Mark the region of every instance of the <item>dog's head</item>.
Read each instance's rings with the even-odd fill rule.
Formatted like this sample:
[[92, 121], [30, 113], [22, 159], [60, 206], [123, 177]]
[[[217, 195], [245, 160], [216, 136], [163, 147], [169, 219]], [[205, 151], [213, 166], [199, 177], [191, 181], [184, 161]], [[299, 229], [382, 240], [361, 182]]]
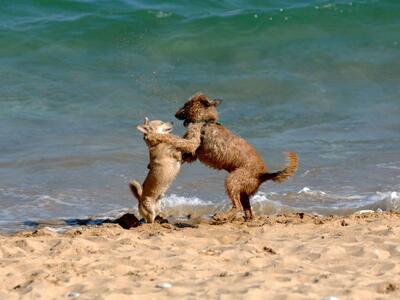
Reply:
[[173, 128], [173, 124], [169, 122], [164, 122], [159, 120], [155, 120], [149, 121], [150, 120], [146, 117], [143, 124], [138, 126], [137, 127], [138, 130], [145, 134], [151, 133], [155, 133], [166, 134], [172, 131]]
[[196, 122], [214, 122], [218, 120], [218, 113], [216, 107], [220, 104], [222, 100], [218, 99], [213, 100], [208, 97], [202, 93], [197, 93], [190, 97], [183, 107], [176, 112], [175, 117], [180, 120], [184, 120], [185, 125], [189, 123]]

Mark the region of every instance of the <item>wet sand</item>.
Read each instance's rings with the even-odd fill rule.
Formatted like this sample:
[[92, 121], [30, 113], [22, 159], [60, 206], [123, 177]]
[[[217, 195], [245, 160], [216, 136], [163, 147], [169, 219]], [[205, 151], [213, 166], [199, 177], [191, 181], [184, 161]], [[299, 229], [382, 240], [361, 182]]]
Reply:
[[75, 227], [64, 233], [58, 233], [48, 228], [8, 235], [0, 234], [0, 299], [164, 299], [171, 298], [198, 299], [321, 299], [332, 296], [342, 299], [400, 299], [400, 213], [359, 213], [346, 217], [333, 216], [321, 217], [303, 214], [258, 217], [252, 222], [237, 221], [229, 224], [212, 224], [205, 222], [196, 225], [180, 224], [148, 224], [126, 230], [117, 224]]

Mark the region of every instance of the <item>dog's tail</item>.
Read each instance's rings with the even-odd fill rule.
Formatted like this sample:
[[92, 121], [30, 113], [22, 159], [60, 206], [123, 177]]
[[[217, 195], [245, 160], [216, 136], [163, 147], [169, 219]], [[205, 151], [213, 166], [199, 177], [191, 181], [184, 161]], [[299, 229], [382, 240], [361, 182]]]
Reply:
[[142, 196], [142, 187], [140, 183], [134, 180], [131, 180], [129, 183], [129, 187], [132, 193], [137, 199], [139, 201], [141, 200]]
[[287, 155], [287, 160], [288, 162], [286, 168], [280, 171], [272, 173], [266, 173], [262, 174], [260, 178], [262, 182], [269, 180], [271, 180], [275, 182], [279, 182], [279, 183], [284, 181], [289, 177], [294, 174], [298, 167], [298, 161], [297, 154], [293, 152], [288, 152]]

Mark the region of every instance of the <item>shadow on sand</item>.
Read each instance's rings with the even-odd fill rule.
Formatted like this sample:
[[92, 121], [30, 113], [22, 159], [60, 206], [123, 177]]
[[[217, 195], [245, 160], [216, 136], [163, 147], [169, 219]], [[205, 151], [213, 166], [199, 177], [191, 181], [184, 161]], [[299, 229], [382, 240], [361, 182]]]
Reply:
[[[145, 223], [143, 219], [139, 220], [133, 213], [127, 213], [116, 219], [87, 218], [85, 219], [80, 219], [74, 218], [58, 220], [50, 221], [27, 221], [23, 222], [23, 225], [36, 228], [46, 226], [79, 226], [100, 225], [109, 223], [114, 224], [119, 224], [122, 228], [127, 229], [137, 227]], [[191, 227], [192, 228], [198, 226], [190, 224], [178, 222], [179, 223], [172, 224], [176, 227], [181, 228]], [[155, 223], [162, 224], [169, 223], [168, 220], [160, 216], [156, 216]]]

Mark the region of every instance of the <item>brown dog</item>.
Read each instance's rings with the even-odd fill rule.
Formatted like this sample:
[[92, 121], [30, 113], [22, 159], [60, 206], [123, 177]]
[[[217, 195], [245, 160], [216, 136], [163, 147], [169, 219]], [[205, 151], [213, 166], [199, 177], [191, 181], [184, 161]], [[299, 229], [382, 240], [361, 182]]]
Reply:
[[[148, 167], [149, 172], [142, 186], [139, 182], [133, 180], [129, 182], [129, 186], [133, 195], [137, 198], [139, 211], [143, 218], [149, 223], [153, 223], [156, 216], [156, 209], [157, 205], [179, 172], [181, 167], [182, 159], [182, 152], [179, 147], [165, 143], [145, 139], [147, 145], [149, 149], [150, 162]], [[170, 133], [173, 127], [171, 123], [156, 120], [150, 121], [146, 117], [144, 124], [137, 127], [145, 136], [151, 133], [156, 133], [167, 136], [174, 137]], [[194, 141], [200, 142], [200, 132], [197, 137], [191, 136]], [[192, 132], [199, 132], [198, 128]]]
[[[195, 153], [193, 160], [197, 158], [203, 163], [212, 168], [219, 169], [223, 169], [229, 172], [225, 182], [226, 191], [232, 202], [232, 207], [229, 212], [217, 214], [214, 218], [221, 220], [230, 220], [234, 219], [242, 206], [246, 219], [251, 219], [253, 215], [251, 210], [250, 197], [256, 193], [262, 183], [268, 180], [278, 182], [282, 182], [294, 173], [297, 169], [298, 163], [296, 154], [292, 152], [288, 153], [289, 162], [284, 170], [273, 173], [268, 173], [266, 166], [262, 158], [255, 148], [240, 137], [235, 135], [223, 126], [218, 123], [218, 114], [216, 108], [221, 101], [219, 100], [212, 100], [202, 93], [196, 93], [187, 101], [183, 107], [176, 112], [175, 117], [184, 121], [184, 125], [189, 127], [185, 137], [183, 138], [167, 135], [151, 134], [147, 135], [147, 139], [177, 146], [189, 153]], [[199, 144], [195, 138], [199, 133], [195, 130], [200, 130], [201, 139]], [[193, 127], [192, 124], [202, 124], [202, 127]]]

